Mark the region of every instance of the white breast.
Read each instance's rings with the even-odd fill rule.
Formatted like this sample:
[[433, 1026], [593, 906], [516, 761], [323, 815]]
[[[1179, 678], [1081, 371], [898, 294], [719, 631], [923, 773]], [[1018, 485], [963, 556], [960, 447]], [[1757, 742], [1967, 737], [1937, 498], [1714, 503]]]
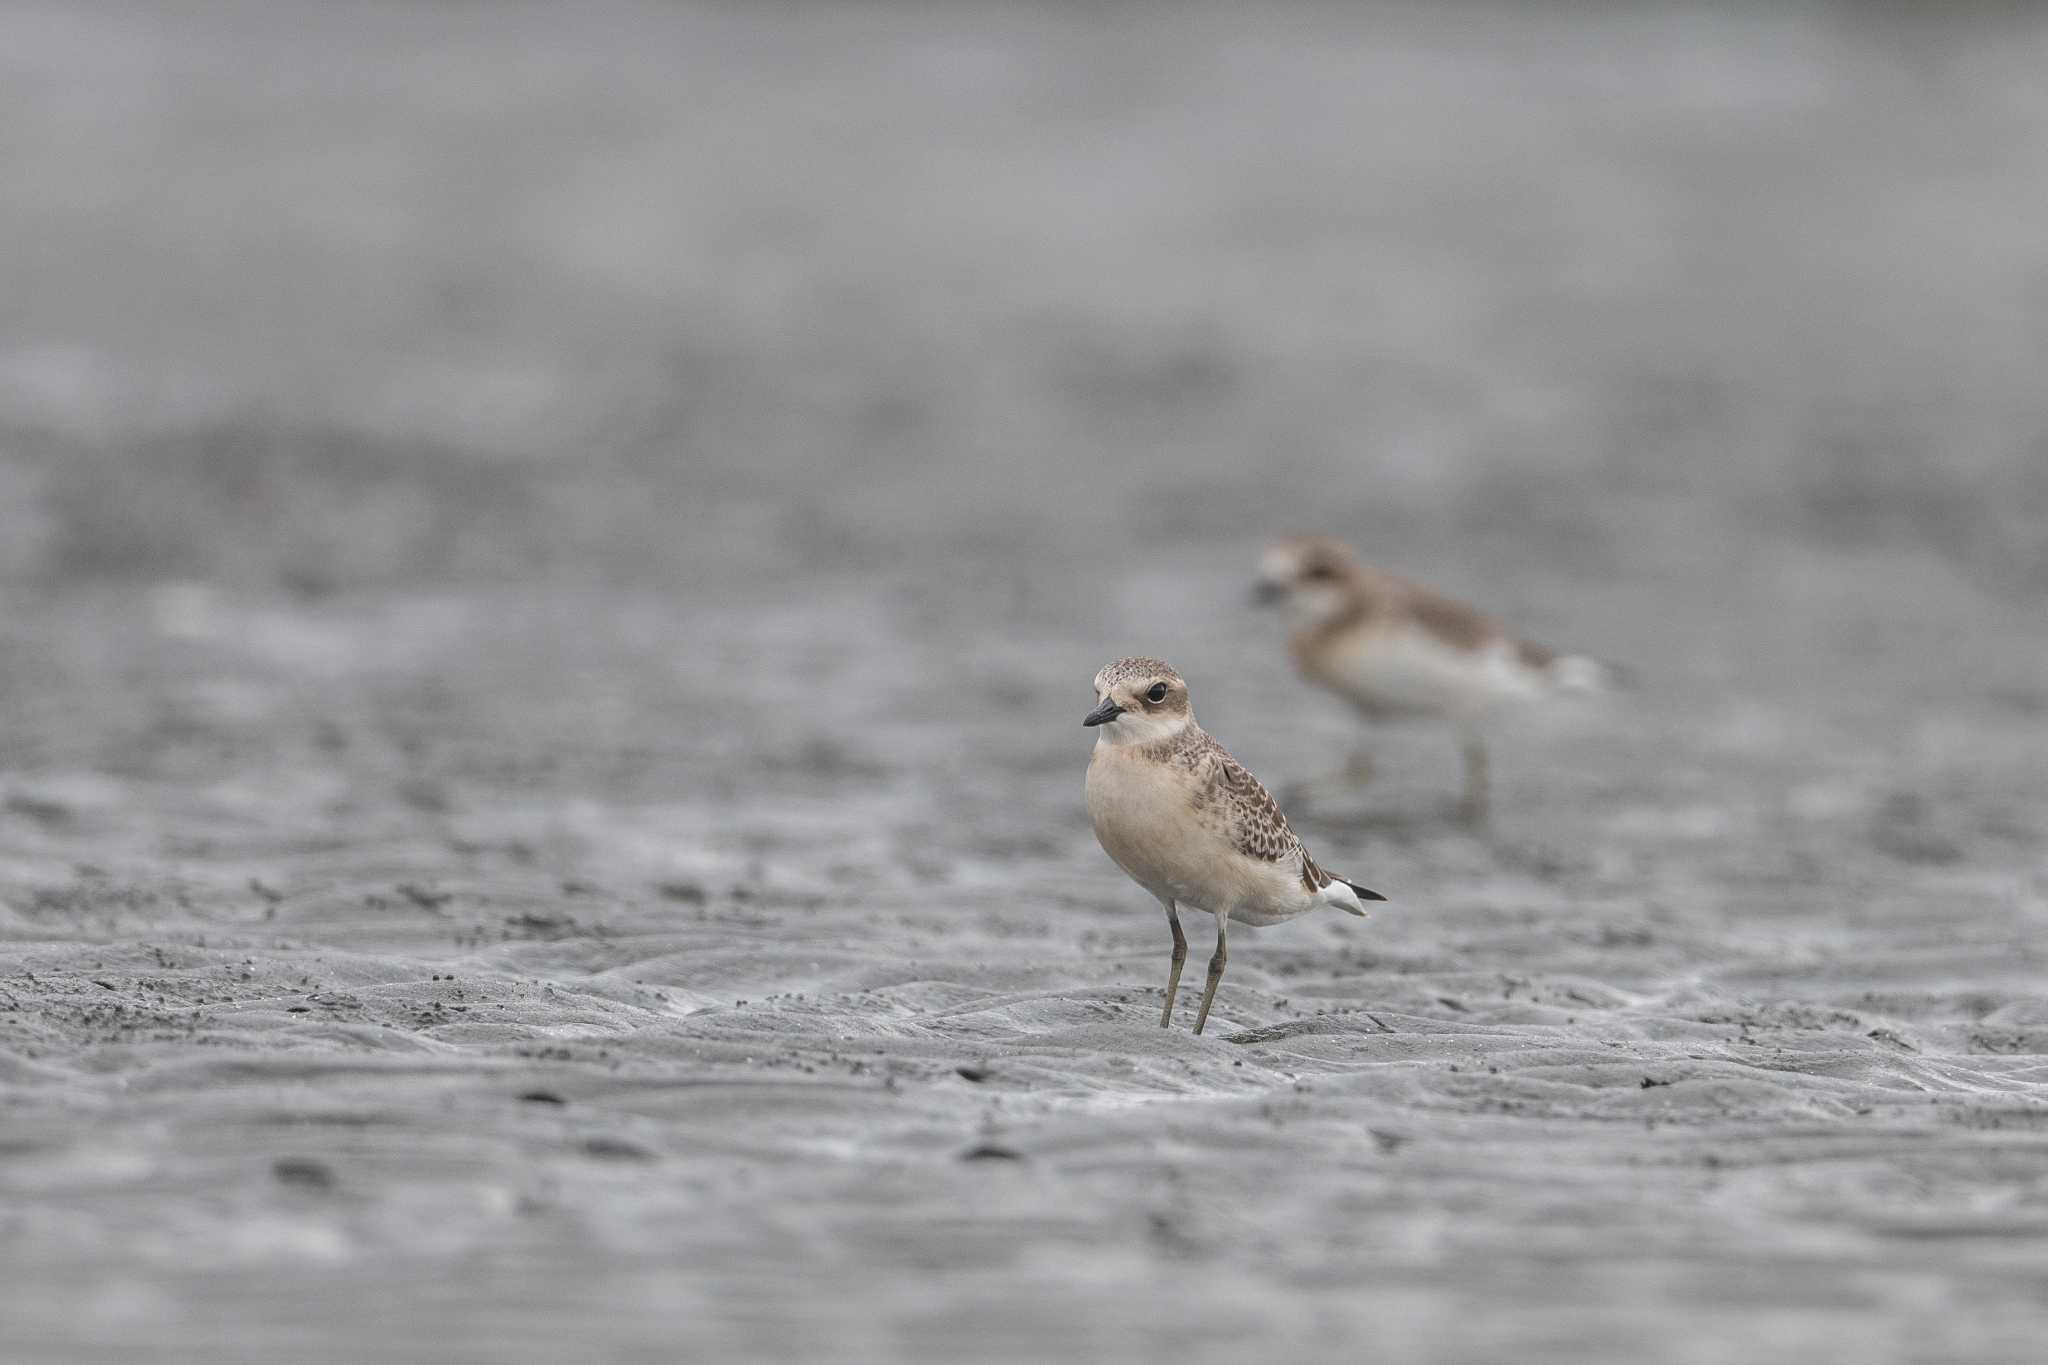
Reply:
[[1187, 887], [1183, 869], [1199, 859], [1202, 832], [1192, 817], [1184, 785], [1158, 764], [1135, 758], [1107, 743], [1098, 743], [1091, 757], [1086, 780], [1086, 795], [1091, 821], [1099, 843], [1120, 868], [1154, 894], [1174, 898]]

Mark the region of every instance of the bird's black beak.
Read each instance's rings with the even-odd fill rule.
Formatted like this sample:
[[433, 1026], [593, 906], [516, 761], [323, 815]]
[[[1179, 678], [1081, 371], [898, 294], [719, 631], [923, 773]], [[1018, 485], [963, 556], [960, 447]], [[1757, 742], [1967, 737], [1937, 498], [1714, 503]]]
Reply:
[[1262, 578], [1252, 588], [1252, 601], [1258, 605], [1270, 605], [1285, 596], [1287, 590], [1283, 584]]
[[1114, 700], [1105, 700], [1086, 715], [1082, 723], [1086, 727], [1095, 727], [1112, 721], [1126, 709]]

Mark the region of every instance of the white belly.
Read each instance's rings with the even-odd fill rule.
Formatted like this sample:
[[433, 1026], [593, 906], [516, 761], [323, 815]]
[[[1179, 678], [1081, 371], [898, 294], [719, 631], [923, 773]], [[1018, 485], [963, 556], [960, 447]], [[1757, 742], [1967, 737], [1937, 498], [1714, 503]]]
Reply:
[[1336, 651], [1317, 669], [1326, 681], [1366, 711], [1378, 714], [1443, 716], [1463, 720], [1476, 719], [1502, 703], [1539, 696], [1544, 689], [1543, 675], [1522, 662], [1509, 641], [1496, 641], [1475, 651], [1454, 647], [1421, 630], [1406, 626], [1365, 631]]

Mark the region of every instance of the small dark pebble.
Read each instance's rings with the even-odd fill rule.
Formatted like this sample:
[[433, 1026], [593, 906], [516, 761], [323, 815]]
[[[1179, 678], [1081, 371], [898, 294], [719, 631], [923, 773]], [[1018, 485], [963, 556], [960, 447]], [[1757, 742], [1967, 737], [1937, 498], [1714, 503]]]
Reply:
[[956, 1073], [964, 1079], [976, 1083], [986, 1081], [991, 1074], [989, 1068], [984, 1065], [963, 1065], [956, 1068]]
[[1023, 1154], [1012, 1149], [992, 1144], [982, 1144], [963, 1152], [960, 1159], [970, 1161], [998, 1160], [1003, 1161], [1024, 1161]]
[[286, 1012], [293, 1013], [305, 1013], [310, 1012], [310, 1008], [306, 1006], [295, 1006], [287, 1008]]
[[563, 1106], [568, 1102], [557, 1094], [544, 1090], [531, 1090], [520, 1094], [517, 1098], [522, 1102], [556, 1106]]
[[452, 893], [434, 891], [414, 883], [401, 883], [394, 890], [416, 905], [424, 909], [435, 910], [453, 899]]
[[272, 1166], [273, 1175], [280, 1183], [307, 1189], [329, 1189], [335, 1184], [335, 1177], [331, 1169], [322, 1162], [307, 1158], [288, 1157], [275, 1159]]
[[655, 1153], [639, 1144], [620, 1138], [601, 1136], [588, 1139], [582, 1146], [588, 1155], [609, 1159], [646, 1161], [654, 1159]]
[[17, 794], [6, 798], [5, 807], [9, 812], [20, 814], [46, 824], [60, 824], [71, 820], [72, 812], [60, 803], [24, 794]]
[[112, 991], [119, 989], [115, 985], [105, 980], [94, 978], [91, 983], [107, 990]]
[[1639, 1088], [1644, 1089], [1671, 1085], [1671, 1081], [1657, 1080], [1646, 1076], [1641, 1079]]

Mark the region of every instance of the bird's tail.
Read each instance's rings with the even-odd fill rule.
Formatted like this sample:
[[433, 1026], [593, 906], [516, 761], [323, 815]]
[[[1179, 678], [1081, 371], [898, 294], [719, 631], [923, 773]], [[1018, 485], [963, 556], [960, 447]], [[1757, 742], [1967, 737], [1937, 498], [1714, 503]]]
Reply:
[[1341, 878], [1332, 876], [1331, 882], [1319, 893], [1325, 903], [1354, 915], [1364, 917], [1367, 913], [1362, 903], [1366, 901], [1386, 901], [1386, 896]]

